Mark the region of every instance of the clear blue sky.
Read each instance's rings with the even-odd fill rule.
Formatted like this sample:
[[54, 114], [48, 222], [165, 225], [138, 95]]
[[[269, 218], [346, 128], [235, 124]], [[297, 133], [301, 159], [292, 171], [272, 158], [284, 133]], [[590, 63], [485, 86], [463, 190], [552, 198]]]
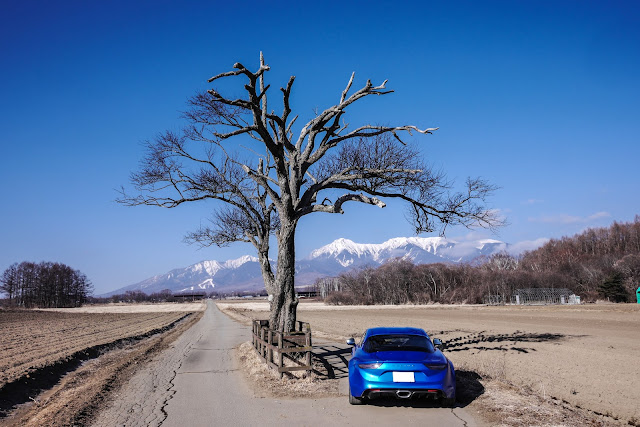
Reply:
[[[206, 219], [213, 206], [205, 204], [170, 210], [147, 207], [127, 208], [115, 203], [116, 189], [125, 184], [143, 154], [141, 142], [166, 129], [178, 129], [186, 97], [207, 86], [206, 79], [229, 69], [238, 61], [255, 69], [261, 50], [271, 68], [267, 79], [275, 90], [296, 74], [292, 107], [303, 118], [336, 102], [352, 71], [356, 72], [355, 88], [370, 79], [376, 84], [387, 78], [395, 94], [368, 98], [347, 117], [350, 123], [414, 124], [423, 127], [441, 127], [434, 135], [414, 138], [430, 162], [461, 182], [468, 176], [481, 176], [502, 187], [490, 203], [511, 222], [494, 237], [510, 243], [575, 234], [588, 227], [607, 226], [613, 221], [631, 221], [640, 211], [638, 162], [640, 158], [640, 2], [631, 1], [453, 1], [379, 2], [373, 1], [307, 2], [29, 1], [4, 0], [0, 4], [0, 115], [1, 143], [0, 270], [23, 260], [63, 262], [86, 273], [100, 293], [206, 259], [226, 260], [254, 252], [249, 244], [203, 249], [181, 243], [183, 235]], [[297, 243], [299, 258], [341, 236], [361, 243], [380, 243], [392, 237], [409, 236], [413, 231], [404, 219], [404, 206], [392, 201], [383, 210], [370, 206], [348, 205], [346, 215], [314, 215], [301, 221]], [[466, 236], [470, 231], [452, 229], [447, 237]]]

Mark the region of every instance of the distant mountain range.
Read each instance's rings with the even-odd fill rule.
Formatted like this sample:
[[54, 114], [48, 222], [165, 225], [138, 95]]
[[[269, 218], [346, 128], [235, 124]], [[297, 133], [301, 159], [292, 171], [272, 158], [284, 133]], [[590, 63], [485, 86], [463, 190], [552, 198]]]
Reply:
[[[509, 249], [509, 245], [503, 242], [489, 239], [459, 242], [441, 237], [410, 237], [391, 239], [381, 244], [361, 244], [341, 238], [312, 252], [308, 258], [298, 261], [296, 268], [296, 286], [300, 287], [312, 284], [320, 277], [331, 277], [358, 267], [381, 265], [394, 258], [410, 259], [417, 264], [440, 263], [457, 263], [471, 261], [483, 255], [489, 255]], [[257, 257], [244, 256], [237, 259], [224, 262], [213, 261], [205, 261], [183, 268], [178, 268], [102, 295], [107, 296], [123, 293], [130, 290], [139, 290], [148, 294], [167, 289], [176, 292], [199, 290], [228, 292], [262, 290], [264, 286]]]

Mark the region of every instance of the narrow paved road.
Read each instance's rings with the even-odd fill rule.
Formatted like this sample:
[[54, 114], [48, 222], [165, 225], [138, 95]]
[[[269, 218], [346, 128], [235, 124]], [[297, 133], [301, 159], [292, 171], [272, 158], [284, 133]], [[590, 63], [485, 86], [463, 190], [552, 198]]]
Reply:
[[279, 399], [255, 397], [234, 363], [233, 350], [240, 343], [250, 340], [250, 329], [230, 319], [219, 311], [213, 302], [209, 300], [207, 309], [202, 319], [178, 339], [172, 348], [166, 351], [134, 376], [110, 408], [102, 413], [94, 425], [101, 426], [111, 426], [115, 425], [138, 426], [156, 425], [185, 427], [198, 426], [279, 426], [283, 425], [306, 426], [347, 425], [356, 426], [395, 425], [477, 426], [471, 415], [462, 408], [449, 409], [441, 408], [366, 406], [350, 406], [346, 397], [309, 399]]

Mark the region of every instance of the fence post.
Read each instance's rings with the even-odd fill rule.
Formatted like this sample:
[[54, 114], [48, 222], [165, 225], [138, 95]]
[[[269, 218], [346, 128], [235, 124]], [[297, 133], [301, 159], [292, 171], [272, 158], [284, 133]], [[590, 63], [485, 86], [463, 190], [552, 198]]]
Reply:
[[[297, 371], [303, 369], [308, 371], [312, 371], [312, 363], [313, 357], [312, 350], [312, 337], [310, 325], [306, 322], [297, 321], [297, 330], [290, 336], [282, 332], [270, 329], [266, 321], [258, 320], [252, 322], [252, 339], [255, 348], [268, 366], [277, 369], [280, 378], [283, 378], [284, 372]], [[288, 357], [298, 365], [290, 367], [285, 366], [285, 350]], [[300, 341], [304, 333], [304, 344]], [[289, 338], [285, 344], [285, 335]], [[301, 351], [303, 347], [308, 350]], [[307, 353], [303, 356], [302, 357], [302, 353]]]
[[256, 322], [255, 319], [252, 323], [252, 344], [255, 349], [257, 349], [256, 340]]
[[278, 338], [279, 359], [278, 364], [278, 370], [281, 378], [284, 376], [283, 372], [280, 368], [284, 367], [284, 358], [282, 350], [283, 348], [283, 333], [281, 332], [277, 332]]
[[261, 328], [262, 327], [258, 326], [256, 332], [256, 336], [257, 344], [256, 348], [261, 357], [262, 357], [262, 351], [261, 332]]
[[[307, 329], [305, 333], [305, 345], [310, 348], [312, 345], [311, 333], [311, 329], [309, 324], [307, 324]], [[311, 358], [312, 354], [311, 349], [308, 349], [306, 353], [306, 363], [307, 367], [311, 370]]]

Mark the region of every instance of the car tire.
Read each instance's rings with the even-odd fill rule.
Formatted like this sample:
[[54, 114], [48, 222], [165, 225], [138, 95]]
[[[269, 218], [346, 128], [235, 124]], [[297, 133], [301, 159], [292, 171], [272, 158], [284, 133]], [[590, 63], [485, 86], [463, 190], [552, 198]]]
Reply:
[[447, 397], [442, 398], [442, 406], [445, 407], [451, 408], [455, 406], [456, 400], [455, 396], [451, 398], [445, 398]]
[[349, 388], [349, 403], [352, 405], [361, 405], [365, 402], [363, 402], [363, 398], [359, 398], [352, 395], [350, 387]]

